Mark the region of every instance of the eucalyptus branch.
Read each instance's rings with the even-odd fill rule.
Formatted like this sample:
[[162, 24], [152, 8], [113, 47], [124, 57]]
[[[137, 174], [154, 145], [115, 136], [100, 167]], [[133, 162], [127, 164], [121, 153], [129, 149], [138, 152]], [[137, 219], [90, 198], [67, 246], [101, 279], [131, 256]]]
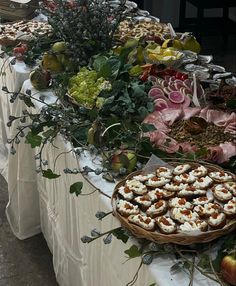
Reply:
[[81, 241], [84, 243], [89, 243], [93, 241], [106, 235], [111, 234], [115, 231], [117, 231], [121, 229], [123, 227], [119, 227], [112, 229], [103, 233], [99, 233], [98, 235], [94, 237], [84, 236], [81, 238]]
[[[216, 272], [212, 263], [211, 257], [209, 255], [209, 262], [212, 273], [213, 273], [218, 281], [218, 282], [221, 286], [225, 286], [225, 282], [224, 284], [219, 277], [217, 272]], [[209, 249], [211, 249], [211, 245], [210, 244]]]
[[138, 275], [141, 268], [143, 264], [143, 261], [141, 260], [140, 264], [132, 280], [125, 285], [127, 286], [131, 286], [135, 284], [138, 278]]
[[62, 156], [62, 155], [71, 153], [73, 150], [72, 148], [71, 150], [63, 152], [62, 152], [56, 156], [54, 163], [53, 169], [55, 172], [56, 164], [56, 163], [60, 156]]
[[195, 256], [193, 256], [191, 269], [190, 270], [190, 279], [189, 286], [193, 286], [194, 275], [195, 263]]
[[110, 200], [111, 198], [112, 197], [102, 191], [100, 190], [102, 189], [97, 188], [87, 177], [86, 175], [81, 172], [81, 173], [83, 177], [88, 183], [89, 184], [96, 190], [93, 191], [97, 191], [101, 194], [109, 198]]
[[[199, 267], [195, 264], [194, 265], [195, 269], [198, 270], [201, 274], [215, 282], [219, 283], [219, 281], [214, 278], [210, 275], [209, 275], [205, 272]], [[178, 249], [177, 245], [175, 245], [175, 250], [179, 256], [183, 259], [190, 265], [192, 265], [192, 262], [183, 255], [181, 250]]]

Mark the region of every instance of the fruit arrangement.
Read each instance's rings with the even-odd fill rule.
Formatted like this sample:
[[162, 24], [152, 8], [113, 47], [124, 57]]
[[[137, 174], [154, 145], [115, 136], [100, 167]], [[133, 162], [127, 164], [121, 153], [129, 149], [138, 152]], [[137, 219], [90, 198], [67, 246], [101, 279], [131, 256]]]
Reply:
[[145, 49], [144, 53], [146, 61], [146, 62], [151, 63], [159, 64], [163, 64], [166, 66], [174, 66], [176, 67], [180, 65], [181, 63], [181, 59], [182, 59], [184, 55], [178, 50], [174, 48], [164, 48], [159, 45], [155, 43], [149, 43]]
[[115, 202], [114, 205], [115, 210], [130, 223], [149, 231], [169, 235], [179, 233], [187, 235], [198, 235], [204, 232], [210, 232], [213, 230], [221, 230], [232, 224], [236, 225], [236, 183], [235, 176], [222, 170], [209, 168], [199, 164], [192, 165], [187, 164], [175, 164], [174, 167], [158, 167], [152, 172], [131, 176], [116, 187], [113, 197]]

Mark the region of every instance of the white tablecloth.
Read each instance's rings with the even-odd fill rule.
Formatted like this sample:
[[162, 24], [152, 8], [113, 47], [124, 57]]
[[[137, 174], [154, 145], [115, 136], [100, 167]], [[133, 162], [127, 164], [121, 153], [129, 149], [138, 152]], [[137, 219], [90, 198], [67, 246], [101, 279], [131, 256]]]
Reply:
[[[8, 90], [13, 92], [20, 90], [23, 83], [29, 76], [30, 69], [26, 66], [24, 62], [17, 61], [15, 65], [10, 64], [11, 59], [5, 57], [0, 59], [0, 68], [1, 72], [0, 73], [0, 172], [5, 178], [7, 181], [7, 170], [8, 152], [7, 139], [10, 135], [10, 128], [6, 125], [8, 121], [8, 115], [15, 113], [16, 104], [10, 104], [8, 97], [2, 89], [3, 86], [7, 86]], [[0, 54], [1, 52], [1, 45], [0, 47]]]
[[[72, 169], [81, 166], [93, 164], [89, 154], [76, 158], [70, 147], [59, 135], [55, 140], [54, 144], [58, 149], [49, 144], [44, 151], [43, 157], [49, 161], [49, 165], [52, 169], [56, 158], [59, 155], [55, 168], [55, 173], [62, 175], [56, 180], [46, 179], [35, 173], [36, 165], [34, 158], [36, 150], [23, 142], [18, 146], [16, 155], [8, 157], [9, 203], [7, 207], [7, 216], [13, 231], [18, 238], [23, 239], [38, 233], [41, 229], [52, 253], [54, 268], [58, 282], [62, 286], [124, 286], [132, 279], [140, 262], [140, 258], [133, 259], [125, 263], [126, 258], [124, 253], [134, 242], [130, 240], [126, 245], [114, 238], [110, 245], [104, 245], [102, 238], [90, 244], [83, 244], [79, 239], [84, 235], [90, 235], [90, 231], [95, 228], [103, 232], [112, 228], [119, 226], [119, 222], [111, 215], [100, 221], [95, 218], [95, 214], [98, 210], [107, 211], [111, 210], [110, 202], [108, 198], [98, 193], [88, 196], [77, 196], [69, 194], [69, 188], [72, 183], [79, 181], [84, 181], [83, 193], [90, 193], [94, 189], [79, 175], [65, 175], [62, 170], [67, 167]], [[147, 286], [155, 282], [162, 286], [188, 286], [188, 277], [182, 273], [171, 276], [169, 272], [173, 257], [159, 257], [149, 266], [142, 266], [136, 286]], [[106, 182], [98, 176], [90, 176], [89, 178], [95, 185], [106, 193], [111, 194], [115, 184]], [[197, 275], [194, 285], [203, 286], [217, 285]], [[22, 101], [17, 100], [12, 115], [20, 114], [25, 107]], [[35, 91], [28, 80], [24, 82], [22, 90], [31, 89], [34, 95]], [[46, 98], [52, 103], [55, 99], [51, 92], [45, 92]], [[11, 130], [14, 134], [14, 125]]]

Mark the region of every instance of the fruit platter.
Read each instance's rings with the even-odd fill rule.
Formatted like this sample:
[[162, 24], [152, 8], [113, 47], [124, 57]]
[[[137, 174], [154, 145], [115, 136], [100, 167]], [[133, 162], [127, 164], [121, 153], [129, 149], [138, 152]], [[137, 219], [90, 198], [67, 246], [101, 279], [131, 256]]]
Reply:
[[137, 172], [133, 173], [116, 185], [112, 198], [113, 212], [115, 216], [119, 219], [122, 225], [130, 230], [136, 237], [145, 238], [160, 243], [167, 243], [169, 242], [184, 245], [195, 243], [203, 243], [211, 241], [236, 229], [236, 176], [216, 166], [208, 164], [204, 165], [193, 163], [172, 163], [167, 166], [156, 167], [153, 172]]

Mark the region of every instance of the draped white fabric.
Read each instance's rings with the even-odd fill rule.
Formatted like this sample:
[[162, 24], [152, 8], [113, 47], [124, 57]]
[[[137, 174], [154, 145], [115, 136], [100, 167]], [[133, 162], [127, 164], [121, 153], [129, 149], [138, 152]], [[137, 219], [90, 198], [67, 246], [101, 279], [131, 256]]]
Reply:
[[[130, 240], [126, 245], [114, 238], [110, 245], [104, 245], [102, 238], [89, 244], [83, 244], [79, 239], [84, 235], [90, 235], [90, 231], [95, 228], [102, 232], [119, 226], [117, 219], [110, 215], [100, 222], [95, 218], [95, 214], [98, 210], [105, 211], [111, 211], [110, 200], [97, 192], [89, 196], [77, 196], [69, 194], [69, 188], [72, 183], [79, 181], [84, 181], [83, 193], [90, 193], [94, 189], [79, 175], [64, 175], [63, 168], [76, 168], [87, 165], [94, 167], [89, 153], [77, 158], [71, 150], [71, 146], [58, 136], [53, 143], [57, 148], [47, 144], [42, 157], [49, 161], [50, 168], [55, 168], [54, 172], [61, 175], [57, 180], [46, 179], [35, 173], [36, 163], [34, 156], [37, 150], [33, 149], [22, 140], [17, 149], [17, 154], [8, 156], [9, 203], [7, 207], [7, 216], [13, 231], [18, 238], [23, 239], [42, 231], [53, 255], [54, 268], [58, 282], [62, 286], [112, 286], [124, 286], [132, 279], [140, 263], [140, 258], [130, 260], [125, 263], [126, 258], [124, 253], [134, 242]], [[147, 286], [155, 282], [159, 285], [168, 286], [189, 285], [188, 277], [182, 273], [171, 276], [169, 267], [173, 264], [172, 257], [162, 257], [156, 259], [151, 266], [142, 266], [136, 286]], [[106, 193], [111, 194], [115, 184], [106, 182], [100, 176], [90, 176], [89, 178], [95, 185]], [[22, 101], [17, 100], [13, 107], [8, 107], [8, 112], [14, 115], [20, 114], [25, 107]], [[193, 285], [207, 286], [216, 284], [197, 275]], [[44, 92], [47, 102], [55, 102], [55, 97], [49, 92]], [[35, 92], [27, 79], [24, 83], [22, 90], [31, 89], [34, 95]], [[5, 124], [7, 116], [1, 113], [1, 119]], [[1, 92], [1, 107], [6, 99]], [[16, 125], [11, 128], [11, 133], [14, 134]], [[36, 101], [37, 108], [42, 108]], [[1, 135], [0, 143], [5, 136]]]

